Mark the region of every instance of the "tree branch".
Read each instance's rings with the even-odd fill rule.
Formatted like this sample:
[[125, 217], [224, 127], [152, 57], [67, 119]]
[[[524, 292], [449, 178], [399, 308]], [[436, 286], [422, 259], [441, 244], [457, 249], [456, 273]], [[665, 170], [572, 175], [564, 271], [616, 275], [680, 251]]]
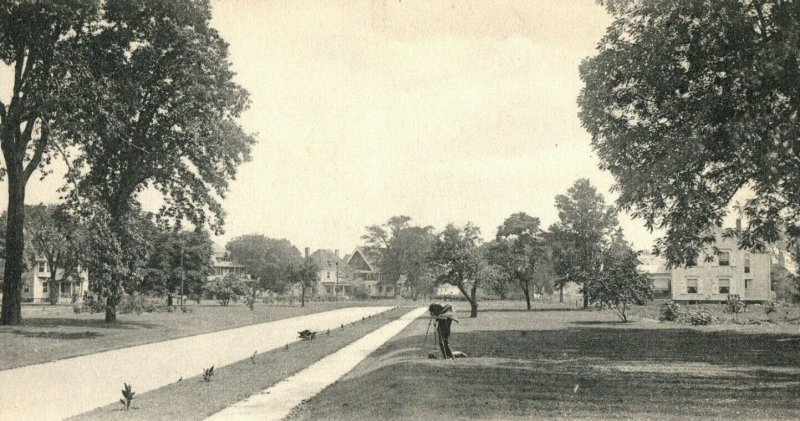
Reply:
[[[34, 153], [24, 170], [24, 179], [26, 183], [40, 163], [48, 142], [49, 136], [49, 126], [44, 118], [42, 118], [40, 138], [36, 143]], [[35, 120], [28, 122], [29, 126], [25, 128], [27, 133], [29, 127], [32, 129]]]

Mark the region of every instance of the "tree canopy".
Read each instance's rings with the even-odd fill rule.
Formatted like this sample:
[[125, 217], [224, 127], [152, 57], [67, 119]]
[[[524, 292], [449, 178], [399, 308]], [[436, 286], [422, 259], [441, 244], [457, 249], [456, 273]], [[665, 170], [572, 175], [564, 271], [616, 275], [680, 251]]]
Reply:
[[267, 289], [277, 292], [283, 292], [289, 282], [288, 278], [290, 267], [301, 262], [302, 256], [299, 250], [286, 239], [274, 239], [258, 234], [238, 236], [226, 244], [226, 248], [232, 257], [247, 267], [249, 272], [257, 281], [260, 289]]
[[469, 223], [462, 228], [449, 224], [438, 236], [432, 247], [429, 257], [430, 262], [438, 267], [437, 284], [449, 284], [455, 286], [469, 302], [471, 307], [470, 317], [477, 317], [478, 311], [477, 293], [480, 282], [483, 277], [481, 273], [488, 268], [481, 248], [480, 229]]
[[650, 1], [610, 0], [603, 2], [614, 19], [598, 46], [598, 54], [583, 61], [579, 71], [585, 85], [579, 97], [581, 123], [592, 135], [592, 144], [601, 162], [601, 168], [609, 171], [616, 177], [620, 208], [643, 220], [648, 228], [666, 231], [657, 248], [672, 265], [692, 263], [713, 238], [706, 233], [715, 225], [720, 226], [737, 192], [749, 192], [749, 198], [734, 209], [747, 219], [745, 229], [738, 233], [741, 247], [761, 249], [784, 233], [793, 241], [800, 239], [800, 134], [797, 117], [800, 110], [800, 19], [796, 2], [777, 0], [742, 1], [660, 0]]

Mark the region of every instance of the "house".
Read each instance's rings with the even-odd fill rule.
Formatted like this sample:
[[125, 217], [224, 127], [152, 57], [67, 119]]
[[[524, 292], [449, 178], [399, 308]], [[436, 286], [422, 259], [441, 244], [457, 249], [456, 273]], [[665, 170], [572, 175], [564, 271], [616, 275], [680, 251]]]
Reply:
[[[38, 257], [31, 263], [29, 270], [23, 273], [22, 298], [25, 301], [40, 302], [45, 302], [49, 301], [50, 293], [49, 286], [50, 272], [50, 268], [46, 259]], [[64, 269], [57, 267], [56, 274], [56, 285], [59, 295], [59, 301], [71, 301], [73, 296], [81, 297], [85, 291], [89, 291], [89, 279], [87, 270], [80, 267], [64, 280]]]
[[727, 238], [722, 235], [724, 230], [718, 227], [714, 232], [716, 239], [713, 252], [707, 260], [705, 253], [701, 254], [694, 265], [667, 269], [663, 261], [644, 259], [642, 268], [653, 276], [655, 289], [664, 291], [664, 284], [668, 274], [669, 284], [669, 293], [665, 295], [676, 301], [707, 302], [724, 302], [730, 294], [738, 294], [743, 301], [768, 301], [772, 299], [770, 270], [771, 266], [771, 257], [769, 253], [758, 253], [738, 248], [737, 238]]
[[672, 277], [671, 271], [667, 267], [665, 259], [655, 255], [646, 251], [642, 251], [639, 256], [640, 265], [639, 269], [649, 274], [653, 282], [654, 298], [672, 298], [671, 276]]
[[357, 247], [352, 254], [347, 256], [347, 263], [352, 273], [353, 278], [356, 283], [364, 287], [371, 297], [387, 297], [394, 296], [395, 293], [393, 285], [383, 285], [381, 282], [383, 278], [380, 270], [363, 248]]
[[223, 277], [231, 273], [239, 275], [244, 277], [248, 275], [247, 267], [234, 259], [230, 255], [226, 250], [217, 244], [213, 244], [213, 253], [209, 264], [212, 274], [208, 277]]
[[318, 281], [315, 291], [320, 294], [336, 296], [342, 295], [347, 296], [351, 295], [354, 285], [350, 269], [346, 261], [339, 257], [339, 250], [334, 250], [320, 249], [309, 255], [310, 248], [306, 248], [305, 251], [306, 258], [310, 258], [316, 265], [318, 269]]

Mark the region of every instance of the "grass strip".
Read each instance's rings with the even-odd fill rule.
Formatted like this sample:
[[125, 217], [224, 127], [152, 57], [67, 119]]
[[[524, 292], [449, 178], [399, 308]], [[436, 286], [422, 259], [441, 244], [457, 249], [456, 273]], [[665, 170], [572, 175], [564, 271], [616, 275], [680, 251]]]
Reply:
[[[119, 402], [76, 416], [71, 420], [201, 420], [229, 406], [265, 389], [288, 377], [408, 312], [409, 308], [397, 308], [372, 317], [346, 325], [341, 329], [319, 332], [314, 340], [296, 342], [289, 345], [288, 349], [279, 348], [224, 367], [217, 367], [210, 382], [204, 381], [201, 373], [194, 377], [181, 380], [158, 389], [136, 396], [129, 411], [125, 411]], [[137, 391], [135, 383], [132, 390]]]

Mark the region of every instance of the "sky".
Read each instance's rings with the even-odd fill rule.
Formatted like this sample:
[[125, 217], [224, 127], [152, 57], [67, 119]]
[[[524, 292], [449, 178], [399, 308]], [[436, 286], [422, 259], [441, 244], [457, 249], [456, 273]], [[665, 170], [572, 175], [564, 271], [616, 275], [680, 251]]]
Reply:
[[[582, 86], [577, 70], [582, 58], [592, 55], [611, 18], [592, 0], [453, 1], [381, 1], [313, 2], [250, 0], [213, 0], [213, 25], [230, 45], [231, 63], [237, 82], [250, 92], [251, 105], [240, 121], [246, 131], [257, 135], [251, 162], [242, 165], [223, 204], [227, 212], [225, 234], [214, 241], [221, 244], [239, 235], [255, 233], [289, 240], [298, 247], [341, 249], [345, 254], [360, 244], [366, 226], [383, 223], [394, 215], [409, 215], [414, 223], [442, 229], [448, 223], [475, 223], [488, 241], [505, 218], [520, 211], [540, 218], [544, 228], [558, 220], [553, 200], [579, 178], [588, 177], [611, 204], [613, 176], [600, 170], [590, 144], [590, 135], [580, 127], [576, 99]], [[61, 179], [56, 175], [29, 183], [27, 203], [53, 202]], [[623, 214], [619, 219], [628, 239], [638, 248], [650, 248], [656, 236]], [[141, 197], [146, 206], [155, 206], [159, 199], [151, 191]]]

